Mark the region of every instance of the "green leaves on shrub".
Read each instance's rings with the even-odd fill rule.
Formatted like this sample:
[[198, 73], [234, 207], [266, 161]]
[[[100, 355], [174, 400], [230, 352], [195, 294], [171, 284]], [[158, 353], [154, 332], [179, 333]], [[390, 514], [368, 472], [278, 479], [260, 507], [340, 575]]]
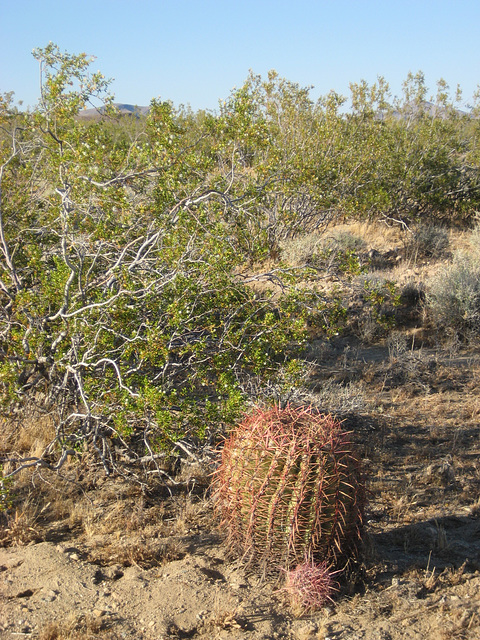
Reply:
[[[41, 460], [65, 461], [65, 451], [91, 449], [108, 473], [123, 460], [153, 460], [156, 449], [171, 448], [182, 437], [209, 439], [235, 421], [247, 404], [263, 395], [289, 397], [304, 376], [301, 355], [309, 333], [335, 334], [348, 320], [342, 283], [363, 272], [355, 238], [337, 238], [337, 245], [323, 253], [317, 243], [306, 252], [306, 260], [294, 268], [279, 261], [285, 243], [323, 230], [336, 216], [387, 216], [396, 221], [425, 215], [469, 218], [479, 203], [478, 122], [455, 114], [442, 87], [434, 112], [426, 108], [423, 76], [410, 77], [402, 99], [392, 110], [386, 81], [351, 86], [352, 109], [345, 112], [345, 98], [333, 92], [315, 102], [309, 89], [279, 77], [273, 70], [265, 79], [253, 74], [220, 105], [218, 113], [192, 112], [160, 98], [153, 100], [146, 118], [124, 117], [116, 111], [106, 77], [90, 70], [92, 59], [84, 53], [72, 55], [51, 44], [33, 52], [40, 65], [41, 97], [33, 111], [21, 114], [9, 93], [0, 97], [0, 393], [4, 412], [23, 409], [30, 401], [57, 416], [56, 436]], [[395, 304], [396, 292], [386, 283], [365, 288], [363, 297], [375, 324], [390, 322], [388, 308]], [[340, 284], [325, 291], [315, 287], [315, 279], [330, 269]], [[100, 116], [89, 122], [78, 116], [81, 109], [96, 105]], [[469, 307], [461, 317], [471, 327], [476, 317]]]

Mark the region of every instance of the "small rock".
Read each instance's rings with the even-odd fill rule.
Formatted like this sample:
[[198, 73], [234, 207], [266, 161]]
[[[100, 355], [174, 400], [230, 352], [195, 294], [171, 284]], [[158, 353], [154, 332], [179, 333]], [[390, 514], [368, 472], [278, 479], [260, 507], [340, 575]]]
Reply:
[[94, 617], [98, 618], [102, 617], [106, 615], [107, 611], [106, 611], [102, 609], [97, 609], [97, 608], [93, 610], [93, 613]]
[[103, 572], [104, 576], [108, 579], [114, 580], [118, 580], [124, 576], [124, 571], [122, 566], [118, 564], [115, 564], [108, 567], [104, 568]]
[[123, 576], [125, 580], [144, 580], [143, 570], [136, 566], [130, 566], [125, 569]]
[[247, 584], [243, 583], [235, 582], [230, 584], [230, 588], [236, 590], [247, 588]]

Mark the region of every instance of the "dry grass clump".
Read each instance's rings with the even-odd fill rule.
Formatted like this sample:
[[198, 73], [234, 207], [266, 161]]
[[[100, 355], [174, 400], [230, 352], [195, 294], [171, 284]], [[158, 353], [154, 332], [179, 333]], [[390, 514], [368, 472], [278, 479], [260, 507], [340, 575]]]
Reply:
[[105, 545], [92, 547], [88, 553], [88, 558], [90, 562], [104, 567], [118, 564], [124, 567], [137, 566], [143, 569], [149, 569], [160, 566], [170, 562], [184, 558], [186, 554], [186, 548], [182, 542], [173, 538], [165, 540], [135, 540], [133, 536], [128, 542], [116, 542]]
[[37, 524], [38, 516], [38, 508], [31, 503], [26, 503], [20, 511], [20, 508], [11, 513], [4, 513], [2, 517], [3, 522], [3, 526], [0, 526], [0, 547], [16, 546], [25, 545], [34, 542], [40, 542], [43, 538], [42, 533], [40, 528]]
[[480, 253], [480, 216], [478, 213], [476, 219], [476, 224], [472, 230], [468, 235], [468, 246], [472, 252]]
[[400, 244], [400, 237], [398, 231], [387, 227], [380, 227], [371, 223], [364, 222], [345, 224], [333, 226], [323, 233], [311, 233], [282, 241], [281, 249], [281, 258], [287, 263], [294, 266], [313, 265], [325, 261], [325, 254], [329, 252], [363, 252], [372, 249], [385, 251], [387, 244], [387, 248], [398, 248]]
[[[0, 470], [0, 512], [17, 507], [19, 501], [14, 499], [17, 495], [22, 503], [21, 510], [24, 514], [28, 509], [28, 498], [32, 485], [32, 476], [38, 476], [41, 470], [48, 477], [48, 470], [36, 468], [34, 461], [42, 457], [55, 440], [55, 430], [54, 421], [51, 415], [43, 414], [31, 407], [27, 407], [22, 412], [0, 418]], [[51, 486], [50, 477], [46, 483]], [[21, 462], [27, 460], [27, 464]], [[46, 503], [42, 499], [42, 504]]]
[[366, 249], [367, 243], [365, 239], [349, 230], [340, 228], [332, 231], [324, 240], [324, 246], [335, 251], [362, 251]]
[[310, 265], [316, 262], [317, 258], [322, 246], [322, 235], [317, 233], [312, 233], [283, 241], [281, 247], [281, 258], [288, 264], [294, 266], [299, 266]]
[[81, 518], [76, 515], [84, 503], [82, 499], [85, 494], [88, 482], [83, 486], [76, 480], [77, 472], [75, 465], [66, 464], [60, 473], [44, 468], [27, 468], [4, 482], [4, 493], [0, 511], [0, 546], [24, 545], [34, 542], [55, 539], [60, 535], [60, 531], [73, 532], [81, 522]]
[[202, 530], [211, 528], [211, 506], [210, 499], [205, 497], [198, 497], [188, 494], [181, 494], [176, 499], [171, 510], [170, 530], [170, 534], [183, 536], [197, 533]]
[[[88, 496], [83, 500], [78, 502], [69, 519], [79, 524], [80, 523], [87, 538], [92, 538], [98, 535], [110, 535], [119, 533], [123, 535], [139, 532], [144, 533], [148, 532], [156, 537], [167, 535], [170, 528], [164, 524], [166, 513], [166, 505], [161, 501], [156, 504], [147, 504], [145, 497], [141, 492], [138, 486], [133, 485], [130, 492], [122, 490], [123, 483], [113, 481], [110, 486], [103, 488], [93, 504], [88, 500]], [[118, 487], [118, 495], [112, 495], [113, 487]]]
[[112, 621], [105, 617], [97, 616], [99, 617], [80, 615], [73, 615], [61, 622], [50, 622], [40, 631], [39, 640], [119, 640], [120, 636], [111, 629]]
[[0, 452], [5, 454], [12, 451], [18, 454], [27, 454], [31, 456], [39, 455], [43, 453], [48, 445], [55, 440], [55, 417], [51, 414], [41, 411], [39, 407], [30, 405], [23, 408], [23, 410], [8, 416], [4, 416], [0, 418]]
[[400, 227], [390, 226], [368, 221], [353, 221], [349, 223], [335, 225], [328, 230], [328, 234], [333, 237], [347, 233], [362, 240], [366, 248], [382, 251], [390, 250], [401, 247], [404, 233]]
[[309, 395], [309, 400], [323, 412], [338, 415], [354, 412], [362, 412], [367, 409], [368, 405], [365, 393], [364, 385], [361, 381], [355, 382], [354, 381], [343, 384], [329, 378], [316, 387], [315, 392]]
[[57, 473], [46, 470], [25, 470], [6, 484], [7, 499], [0, 514], [0, 546], [7, 546], [24, 545], [49, 539], [53, 529], [57, 530], [61, 522], [66, 523], [67, 529], [71, 530], [73, 526], [70, 517], [81, 493], [80, 487], [76, 484], [61, 477]]
[[[181, 559], [186, 555], [187, 550], [182, 540], [183, 536], [198, 532], [212, 524], [206, 501], [200, 497], [183, 493], [168, 499], [155, 494], [147, 497], [133, 486], [129, 493], [127, 485], [122, 492], [122, 483], [111, 480], [104, 487], [101, 499], [97, 498], [92, 505], [87, 499], [77, 509], [75, 516], [76, 520], [81, 522], [83, 533], [83, 544], [90, 562], [103, 566], [119, 564], [124, 567], [139, 566], [145, 569], [160, 566], [168, 562]], [[119, 494], [113, 497], [112, 490], [115, 486], [119, 486]]]

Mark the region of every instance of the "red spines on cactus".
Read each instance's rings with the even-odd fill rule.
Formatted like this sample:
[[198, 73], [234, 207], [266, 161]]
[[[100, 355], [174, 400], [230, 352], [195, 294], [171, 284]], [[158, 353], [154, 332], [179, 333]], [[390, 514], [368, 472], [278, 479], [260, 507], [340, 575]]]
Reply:
[[311, 560], [306, 560], [293, 569], [286, 572], [285, 584], [282, 591], [289, 596], [293, 608], [299, 610], [300, 613], [309, 613], [320, 609], [329, 602], [333, 602], [332, 596], [337, 589], [336, 588], [333, 577], [337, 572], [332, 572], [326, 562], [316, 564]]
[[215, 478], [217, 505], [231, 544], [246, 558], [264, 564], [288, 567], [299, 565], [306, 556], [320, 563], [325, 559], [331, 560], [354, 553], [360, 538], [365, 500], [365, 491], [360, 464], [348, 434], [342, 430], [340, 423], [330, 416], [321, 414], [311, 407], [288, 407], [284, 408], [258, 409], [248, 415], [225, 442], [221, 463]]

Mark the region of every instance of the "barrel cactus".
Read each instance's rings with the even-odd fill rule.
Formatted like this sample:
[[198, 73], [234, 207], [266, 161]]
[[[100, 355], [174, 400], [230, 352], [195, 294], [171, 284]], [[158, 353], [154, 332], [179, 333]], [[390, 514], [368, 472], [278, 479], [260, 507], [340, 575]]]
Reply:
[[288, 408], [257, 409], [244, 419], [225, 442], [215, 480], [216, 505], [230, 544], [243, 558], [265, 567], [290, 569], [305, 562], [306, 558], [316, 563], [327, 562], [331, 564], [356, 553], [361, 535], [365, 495], [365, 488], [359, 459], [348, 435], [333, 417], [321, 414], [311, 407]]
[[310, 613], [320, 609], [329, 602], [333, 602], [333, 595], [336, 589], [333, 577], [336, 572], [332, 573], [326, 562], [316, 564], [312, 561], [307, 560], [293, 569], [286, 572], [286, 577], [285, 584], [282, 590], [289, 598], [294, 612], [298, 612], [299, 614]]

